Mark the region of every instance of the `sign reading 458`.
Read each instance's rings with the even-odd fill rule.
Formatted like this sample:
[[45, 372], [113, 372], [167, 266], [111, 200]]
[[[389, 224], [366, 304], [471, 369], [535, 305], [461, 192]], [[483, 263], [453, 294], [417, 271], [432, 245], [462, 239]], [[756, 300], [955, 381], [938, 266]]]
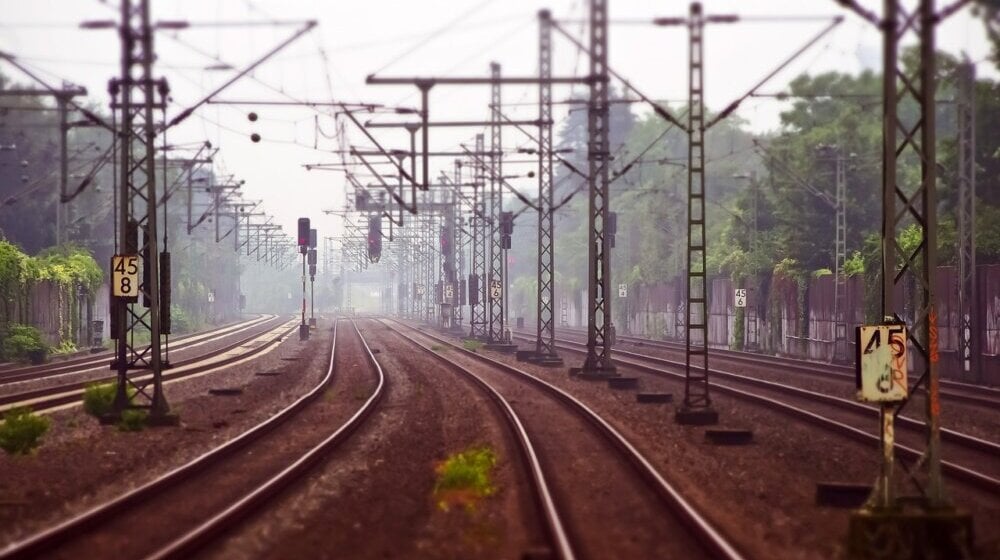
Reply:
[[112, 258], [112, 293], [114, 297], [131, 298], [137, 297], [139, 292], [139, 255], [114, 255]]

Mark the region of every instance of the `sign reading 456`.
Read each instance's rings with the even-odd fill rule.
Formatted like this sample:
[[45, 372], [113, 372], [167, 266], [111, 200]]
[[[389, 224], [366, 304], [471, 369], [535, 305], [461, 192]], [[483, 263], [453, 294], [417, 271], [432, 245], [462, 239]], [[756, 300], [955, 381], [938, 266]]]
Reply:
[[114, 255], [112, 258], [112, 293], [114, 297], [129, 298], [133, 298], [138, 296], [139, 292], [139, 255]]

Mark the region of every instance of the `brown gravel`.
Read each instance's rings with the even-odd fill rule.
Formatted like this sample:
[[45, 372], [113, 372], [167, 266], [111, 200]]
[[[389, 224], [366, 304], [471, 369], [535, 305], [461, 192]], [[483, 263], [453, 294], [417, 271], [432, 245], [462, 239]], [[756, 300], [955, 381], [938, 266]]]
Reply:
[[[236, 533], [207, 552], [205, 556], [230, 559], [269, 558], [516, 558], [529, 548], [542, 542], [522, 473], [512, 458], [515, 449], [495, 409], [478, 388], [407, 344], [380, 325], [369, 320], [358, 323], [388, 377], [388, 391], [378, 411], [343, 447], [335, 451], [324, 466]], [[435, 465], [454, 452], [485, 444], [492, 446], [499, 459], [494, 471], [497, 493], [477, 505], [474, 511], [439, 509], [433, 496]], [[353, 389], [344, 391], [343, 398], [358, 399]]]
[[[556, 501], [567, 525], [567, 532], [583, 558], [701, 558], [706, 553], [638, 475], [630, 464], [623, 460], [618, 450], [595, 431], [588, 420], [572, 411], [560, 401], [522, 378], [486, 365], [462, 351], [446, 347], [449, 359], [475, 372], [496, 388], [510, 403], [523, 422], [538, 452]], [[408, 335], [415, 332], [404, 328]]]
[[[607, 418], [653, 461], [660, 471], [753, 558], [842, 558], [849, 511], [814, 506], [815, 482], [822, 481], [872, 483], [876, 470], [878, 453], [872, 448], [791, 420], [785, 415], [718, 394], [712, 400], [721, 417], [720, 427], [754, 429], [754, 445], [735, 447], [713, 446], [704, 442], [704, 428], [678, 426], [673, 420], [674, 405], [636, 404], [634, 391], [609, 390], [606, 384], [568, 377], [565, 368], [547, 369], [516, 361], [513, 356], [483, 352], [493, 358], [538, 375], [572, 393]], [[1000, 503], [955, 484], [949, 487], [956, 503], [969, 509], [975, 517], [977, 541], [982, 557], [1000, 557], [1000, 532], [993, 520], [1000, 518]], [[683, 395], [683, 384], [620, 367], [619, 373], [639, 377], [641, 390], [672, 392], [678, 401]], [[581, 353], [560, 351], [568, 366], [576, 366], [584, 359]]]
[[[36, 454], [23, 457], [0, 456], [0, 547], [67, 517], [110, 499], [167, 471], [228, 440], [268, 417], [314, 385], [315, 378], [306, 367], [305, 359], [316, 354], [322, 355], [330, 337], [326, 334], [303, 344], [292, 335], [246, 363], [168, 384], [165, 393], [181, 419], [180, 428], [153, 428], [138, 432], [122, 432], [112, 426], [101, 426], [78, 407], [49, 414], [53, 425]], [[209, 396], [208, 389], [218, 387], [240, 387], [245, 390], [238, 396]], [[281, 371], [281, 375], [270, 377], [254, 376], [258, 371]], [[273, 332], [285, 332], [282, 325]], [[285, 361], [301, 357], [304, 361]]]

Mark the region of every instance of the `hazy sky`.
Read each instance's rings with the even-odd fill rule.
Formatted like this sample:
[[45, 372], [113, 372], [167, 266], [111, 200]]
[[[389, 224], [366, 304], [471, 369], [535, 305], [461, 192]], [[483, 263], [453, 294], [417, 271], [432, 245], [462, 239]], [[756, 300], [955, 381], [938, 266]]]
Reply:
[[[385, 76], [487, 76], [490, 61], [498, 61], [507, 75], [534, 75], [537, 70], [537, 10], [547, 8], [579, 37], [586, 0], [326, 0], [153, 0], [154, 19], [221, 22], [316, 19], [320, 25], [255, 72], [218, 97], [233, 100], [343, 100], [414, 106], [419, 98], [410, 86], [365, 86], [365, 75], [375, 72]], [[333, 118], [306, 108], [259, 108], [260, 119], [254, 124], [247, 120], [248, 107], [210, 105], [169, 133], [171, 143], [211, 140], [220, 150], [224, 170], [246, 180], [246, 197], [264, 200], [264, 206], [292, 233], [297, 216], [310, 215], [325, 236], [335, 224], [333, 218], [322, 216], [321, 209], [340, 207], [345, 197], [341, 174], [305, 170], [301, 164], [334, 161]], [[79, 21], [117, 18], [113, 3], [91, 0], [0, 0], [0, 50], [12, 53], [55, 84], [64, 79], [87, 87], [92, 101], [108, 106], [107, 82], [118, 69], [120, 54], [116, 32], [78, 30]], [[611, 66], [652, 98], [683, 101], [686, 96], [687, 37], [684, 28], [658, 28], [623, 21], [687, 14], [688, 2], [673, 1], [609, 0], [612, 20], [624, 20], [611, 28], [609, 52]], [[157, 37], [157, 72], [170, 80], [175, 114], [227, 80], [232, 72], [205, 69], [219, 59], [241, 68], [294, 32], [295, 25], [269, 26], [200, 26], [179, 32], [161, 32]], [[706, 32], [706, 101], [716, 111], [740, 95], [826, 25], [824, 20], [786, 22], [757, 21], [710, 27]], [[846, 20], [773, 80], [763, 91], [778, 92], [795, 75], [833, 70], [851, 72], [880, 67], [880, 35], [872, 25], [840, 9], [832, 0], [705, 0], [706, 14], [833, 16], [844, 12]], [[996, 71], [984, 60], [989, 50], [981, 23], [966, 9], [939, 26], [938, 48], [977, 61], [980, 74], [996, 78]], [[488, 87], [437, 87], [431, 91], [431, 119], [487, 119]], [[759, 131], [775, 128], [782, 105], [775, 100], [749, 99], [737, 113]], [[587, 61], [568, 40], [557, 36], [555, 75], [583, 75]], [[511, 87], [504, 89], [505, 110], [516, 118], [534, 119], [537, 108], [518, 104], [537, 100], [535, 89]], [[432, 149], [456, 149], [479, 132], [474, 129], [436, 129], [431, 136]], [[384, 129], [373, 131], [386, 147], [407, 147], [406, 134]], [[512, 130], [505, 130], [505, 147], [515, 147], [529, 142]], [[569, 86], [557, 88], [555, 99], [564, 99], [571, 94]], [[22, 79], [7, 63], [0, 62], [2, 72]], [[881, 1], [866, 0], [861, 4], [880, 11]], [[530, 193], [535, 183], [525, 178], [519, 187]], [[258, 132], [265, 140], [255, 145], [248, 137]], [[362, 143], [360, 132], [349, 131], [352, 142]], [[389, 116], [373, 116], [374, 120], [394, 120]]]

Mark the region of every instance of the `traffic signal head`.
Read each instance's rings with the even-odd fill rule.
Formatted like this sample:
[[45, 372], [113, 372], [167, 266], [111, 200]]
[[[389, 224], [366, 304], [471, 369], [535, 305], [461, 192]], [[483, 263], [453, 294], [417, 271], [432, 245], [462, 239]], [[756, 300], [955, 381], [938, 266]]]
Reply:
[[309, 248], [314, 249], [317, 247], [317, 229], [309, 229]]
[[314, 267], [317, 263], [317, 250], [314, 248], [310, 248], [307, 253], [307, 264]]
[[306, 249], [309, 245], [310, 235], [310, 218], [298, 218], [298, 224], [297, 239], [300, 252], [305, 253]]

